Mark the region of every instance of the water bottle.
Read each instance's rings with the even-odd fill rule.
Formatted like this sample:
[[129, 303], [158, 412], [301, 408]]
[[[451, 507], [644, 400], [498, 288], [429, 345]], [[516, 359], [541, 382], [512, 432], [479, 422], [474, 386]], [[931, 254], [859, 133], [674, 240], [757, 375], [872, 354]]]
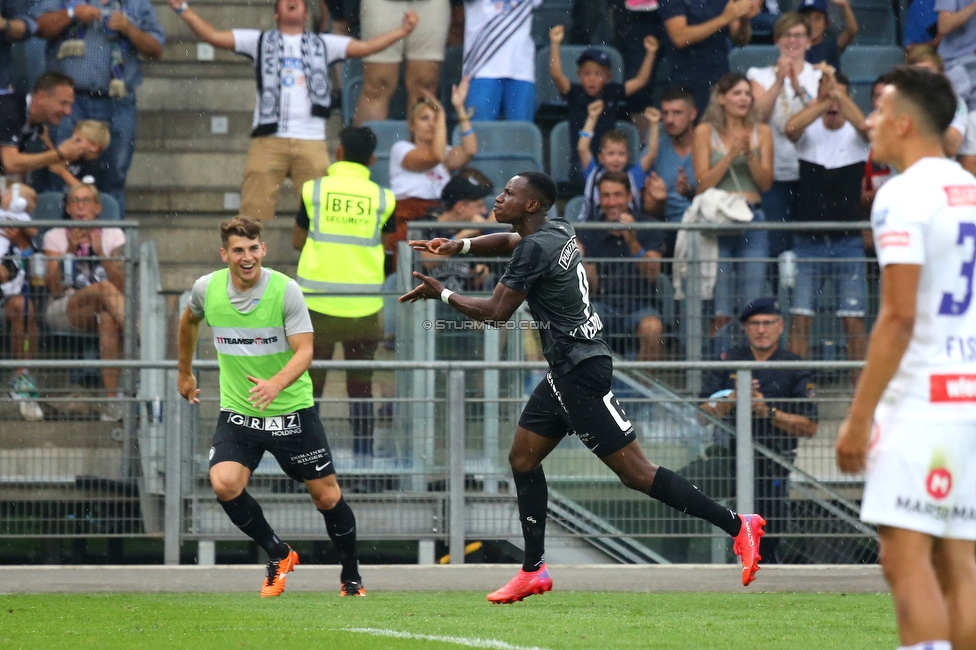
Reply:
[[45, 284], [47, 266], [46, 265], [47, 261], [46, 257], [39, 253], [30, 251], [25, 253], [25, 256], [28, 256], [30, 281], [32, 286], [39, 287]]

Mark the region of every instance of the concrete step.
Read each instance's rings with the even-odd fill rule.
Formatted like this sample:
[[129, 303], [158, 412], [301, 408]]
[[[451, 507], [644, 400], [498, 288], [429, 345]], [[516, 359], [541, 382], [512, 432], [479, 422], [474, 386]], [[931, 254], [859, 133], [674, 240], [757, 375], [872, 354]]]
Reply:
[[144, 63], [143, 68], [145, 76], [153, 78], [206, 79], [243, 78], [254, 79], [254, 71], [252, 66], [232, 61], [208, 61], [204, 62], [190, 61], [171, 61], [163, 60]]
[[243, 152], [155, 152], [150, 155], [134, 157], [128, 176], [128, 185], [135, 188], [154, 187], [178, 187], [191, 183], [197, 187], [230, 187], [239, 186], [243, 175], [247, 155]]
[[[238, 214], [240, 184], [205, 187], [172, 185], [168, 186], [142, 186], [130, 184], [127, 190], [127, 204], [128, 216], [137, 219], [136, 215], [151, 213], [157, 215], [179, 215], [198, 212], [219, 214], [224, 218]], [[277, 208], [278, 215], [287, 215], [289, 221], [298, 209], [298, 201], [291, 189], [291, 183], [287, 180], [279, 197]], [[238, 202], [233, 208], [225, 202], [225, 198], [235, 198]]]
[[225, 79], [191, 78], [158, 78], [148, 77], [139, 90], [139, 108], [143, 111], [207, 111], [222, 114], [228, 112], [253, 112], [255, 99], [255, 82], [253, 77]]
[[[139, 111], [136, 144], [136, 152], [165, 151], [247, 151], [253, 114], [249, 112], [236, 112], [214, 115], [197, 112], [167, 112]], [[213, 133], [216, 120], [216, 127], [225, 127], [227, 133]]]
[[[266, 30], [275, 28], [274, 11], [271, 3], [254, 1], [246, 2], [222, 1], [218, 3], [193, 3], [194, 11], [220, 31], [234, 29], [257, 29]], [[167, 4], [163, 7], [157, 6], [157, 15], [168, 39], [198, 40], [183, 20]]]
[[253, 65], [248, 58], [228, 50], [214, 48], [213, 61], [201, 61], [198, 57], [199, 50], [198, 45], [203, 44], [196, 37], [191, 35], [180, 38], [167, 34], [167, 42], [163, 49], [162, 62], [197, 62], [202, 66], [208, 63], [234, 63], [253, 69]]

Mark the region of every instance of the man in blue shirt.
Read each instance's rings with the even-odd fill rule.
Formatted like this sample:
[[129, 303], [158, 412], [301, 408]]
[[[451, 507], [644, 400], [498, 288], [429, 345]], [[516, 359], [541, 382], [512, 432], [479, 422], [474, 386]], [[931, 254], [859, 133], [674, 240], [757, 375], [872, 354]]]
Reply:
[[34, 33], [36, 25], [28, 13], [28, 0], [0, 0], [0, 94], [8, 94], [13, 91], [13, 68], [11, 46], [13, 42], [23, 40]]
[[[657, 156], [651, 171], [663, 181], [667, 189], [667, 198], [662, 207], [645, 192], [644, 201], [644, 212], [648, 214], [663, 214], [665, 220], [674, 223], [680, 222], [694, 195], [697, 184], [692, 163], [692, 148], [694, 137], [694, 127], [698, 113], [691, 90], [679, 87], [668, 87], [661, 94], [661, 123], [667, 137], [661, 137]], [[672, 256], [677, 232], [664, 232], [666, 244], [665, 257]]]
[[135, 146], [136, 116], [136, 90], [143, 81], [138, 54], [154, 60], [161, 57], [165, 36], [152, 4], [145, 0], [36, 0], [30, 11], [37, 21], [37, 35], [47, 39], [47, 70], [64, 73], [74, 79], [76, 96], [70, 117], [61, 121], [52, 138], [56, 144], [70, 138], [77, 120], [91, 119], [108, 122], [111, 132], [111, 143], [105, 154], [106, 166], [101, 178], [96, 178], [96, 185], [117, 200], [123, 217], [125, 213], [125, 185]]
[[694, 94], [696, 107], [702, 113], [708, 105], [711, 88], [718, 79], [728, 71], [729, 37], [736, 46], [746, 46], [751, 38], [751, 21], [761, 10], [761, 0], [661, 0], [659, 9], [666, 30], [676, 49], [671, 58], [672, 67], [669, 84], [687, 86]]

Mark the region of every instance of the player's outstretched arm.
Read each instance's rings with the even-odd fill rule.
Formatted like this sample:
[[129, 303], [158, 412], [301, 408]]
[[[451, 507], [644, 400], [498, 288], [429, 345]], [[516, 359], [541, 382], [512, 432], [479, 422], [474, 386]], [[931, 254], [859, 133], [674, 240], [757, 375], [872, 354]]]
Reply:
[[467, 297], [455, 292], [449, 292], [435, 279], [414, 271], [413, 276], [423, 282], [398, 300], [402, 303], [426, 299], [440, 299], [471, 319], [479, 321], [507, 321], [526, 298], [526, 294], [515, 291], [500, 283], [496, 285], [492, 295], [489, 299]]
[[298, 334], [289, 335], [287, 339], [293, 353], [292, 357], [284, 367], [272, 377], [268, 379], [259, 378], [248, 375], [247, 379], [255, 385], [250, 389], [248, 400], [253, 406], [261, 411], [265, 410], [283, 390], [292, 384], [307, 371], [311, 364], [313, 356], [313, 332], [307, 332]]
[[[466, 253], [478, 256], [490, 256], [510, 254], [521, 239], [517, 233], [494, 233], [469, 239], [457, 239], [437, 238], [430, 240], [411, 240], [407, 243], [415, 250], [423, 251], [442, 256], [449, 256]], [[468, 250], [464, 250], [465, 241], [470, 242]]]
[[178, 332], [178, 389], [181, 395], [191, 403], [199, 403], [199, 397], [200, 390], [196, 388], [196, 378], [192, 371], [192, 361], [196, 348], [202, 319], [194, 314], [188, 307], [181, 317]]

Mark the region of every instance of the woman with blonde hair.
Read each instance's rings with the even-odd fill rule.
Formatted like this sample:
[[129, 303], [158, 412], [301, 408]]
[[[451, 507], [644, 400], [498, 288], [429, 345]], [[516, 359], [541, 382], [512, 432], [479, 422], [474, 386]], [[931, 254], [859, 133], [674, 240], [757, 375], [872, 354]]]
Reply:
[[[799, 160], [796, 146], [785, 134], [785, 125], [791, 117], [802, 110], [818, 93], [822, 71], [804, 59], [810, 46], [811, 28], [807, 15], [789, 11], [778, 18], [775, 24], [773, 38], [780, 55], [775, 65], [761, 68], [755, 67], [747, 69], [746, 76], [750, 80], [755, 101], [764, 121], [769, 124], [772, 132], [774, 155], [773, 169], [774, 179], [771, 189], [763, 195], [764, 214], [770, 222], [793, 222], [799, 190]], [[792, 248], [792, 236], [788, 231], [769, 232], [770, 257], [775, 257]]]
[[389, 173], [390, 188], [394, 193], [397, 203], [394, 215], [396, 222], [396, 241], [406, 240], [408, 222], [425, 216], [429, 209], [439, 204], [441, 193], [454, 172], [465, 166], [478, 151], [478, 141], [465, 107], [470, 80], [466, 78], [452, 88], [451, 101], [458, 115], [461, 138], [461, 146], [449, 147], [446, 114], [443, 105], [431, 94], [427, 93], [410, 111], [408, 122], [412, 140], [396, 142], [390, 150]]
[[[713, 89], [708, 107], [694, 133], [693, 164], [698, 183], [698, 194], [713, 187], [744, 197], [753, 212], [753, 222], [765, 222], [765, 216], [761, 208], [761, 195], [771, 188], [773, 181], [773, 148], [771, 130], [762, 120], [748, 79], [740, 73], [731, 73], [720, 78]], [[717, 280], [714, 291], [714, 315], [710, 325], [710, 335], [716, 336], [731, 323], [735, 297], [744, 305], [764, 295], [765, 278], [769, 245], [767, 231], [749, 230], [740, 235], [719, 236], [719, 260]], [[738, 279], [738, 287], [734, 294], [733, 275]]]

